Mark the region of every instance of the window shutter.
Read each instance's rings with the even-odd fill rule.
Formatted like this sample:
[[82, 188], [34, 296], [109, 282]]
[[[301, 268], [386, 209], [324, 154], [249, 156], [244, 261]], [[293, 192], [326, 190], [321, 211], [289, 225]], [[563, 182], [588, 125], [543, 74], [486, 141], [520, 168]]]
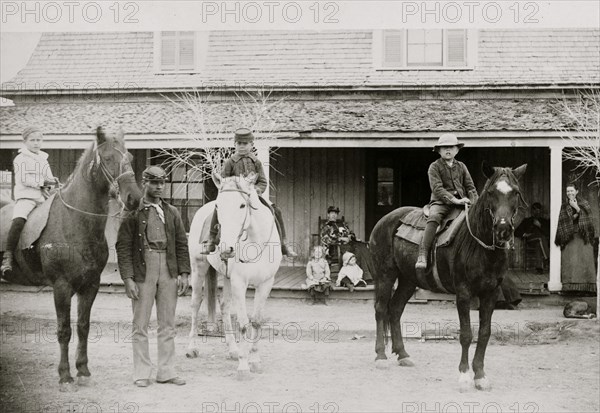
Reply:
[[384, 32], [384, 43], [383, 66], [386, 67], [398, 67], [403, 66], [404, 61], [403, 56], [404, 51], [403, 38], [402, 32], [393, 31]]
[[175, 32], [161, 32], [161, 70], [176, 70], [176, 37]]
[[459, 30], [453, 29], [446, 31], [446, 56], [447, 54], [446, 66], [452, 67], [467, 66], [466, 51], [466, 30]]
[[193, 38], [181, 38], [179, 42], [179, 70], [194, 70], [194, 42]]

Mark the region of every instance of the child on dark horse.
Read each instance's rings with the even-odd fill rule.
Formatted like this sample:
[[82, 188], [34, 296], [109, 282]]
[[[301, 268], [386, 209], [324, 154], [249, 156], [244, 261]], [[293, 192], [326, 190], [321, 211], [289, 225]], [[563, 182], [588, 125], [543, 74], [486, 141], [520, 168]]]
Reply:
[[22, 132], [25, 147], [20, 149], [13, 162], [15, 180], [14, 193], [15, 201], [11, 226], [8, 235], [7, 244], [0, 270], [2, 275], [13, 270], [13, 255], [19, 241], [21, 233], [29, 215], [35, 207], [44, 202], [49, 196], [50, 187], [58, 183], [57, 179], [53, 177], [47, 158], [48, 154], [42, 151], [43, 135], [40, 129], [33, 127], [29, 127]]
[[[241, 128], [236, 130], [234, 139], [235, 145], [235, 153], [224, 162], [221, 173], [223, 178], [234, 176], [246, 176], [253, 172], [258, 176], [255, 187], [261, 201], [266, 205], [273, 209], [277, 228], [280, 236], [281, 242], [282, 253], [290, 257], [296, 257], [297, 253], [287, 244], [286, 235], [281, 210], [274, 204], [270, 205], [261, 195], [265, 190], [268, 185], [261, 162], [252, 152], [254, 145], [254, 137], [251, 131], [246, 128]], [[216, 240], [219, 229], [217, 213], [214, 212], [210, 226], [209, 240], [202, 242], [202, 254], [208, 254], [216, 250]]]
[[430, 204], [430, 210], [415, 266], [416, 270], [425, 270], [427, 266], [427, 258], [437, 230], [442, 221], [448, 216], [452, 209], [473, 203], [477, 200], [478, 195], [470, 174], [465, 164], [454, 159], [464, 144], [459, 142], [456, 135], [449, 133], [441, 135], [433, 149], [440, 154], [440, 158], [431, 164], [428, 171], [429, 181], [432, 192]]

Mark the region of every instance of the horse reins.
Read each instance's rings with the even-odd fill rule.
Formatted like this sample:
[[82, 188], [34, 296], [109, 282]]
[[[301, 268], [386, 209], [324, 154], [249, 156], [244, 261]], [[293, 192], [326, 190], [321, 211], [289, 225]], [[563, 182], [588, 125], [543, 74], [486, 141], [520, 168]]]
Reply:
[[[246, 208], [246, 214], [243, 221], [242, 226], [235, 242], [238, 243], [242, 237], [243, 233], [247, 232], [247, 228], [246, 223], [250, 215], [250, 208], [256, 210], [257, 208], [252, 206], [250, 199], [251, 194], [245, 191], [238, 189], [226, 189], [218, 191], [219, 193], [226, 192], [239, 192], [247, 197], [248, 208]], [[228, 268], [228, 259], [223, 259], [222, 257], [221, 261], [225, 264], [225, 274], [229, 279]], [[258, 256], [262, 255], [263, 252], [269, 242], [263, 243], [262, 247], [259, 251]], [[273, 232], [273, 229], [275, 225], [275, 217], [273, 217], [272, 227], [269, 233], [269, 239]], [[244, 260], [240, 259], [240, 263], [246, 263]]]

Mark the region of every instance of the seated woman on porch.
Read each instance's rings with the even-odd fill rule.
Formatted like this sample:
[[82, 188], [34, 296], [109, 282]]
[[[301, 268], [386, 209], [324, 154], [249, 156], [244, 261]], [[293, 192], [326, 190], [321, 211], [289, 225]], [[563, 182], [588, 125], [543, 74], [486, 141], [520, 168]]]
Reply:
[[[338, 220], [339, 208], [334, 206], [329, 206], [327, 212], [327, 221], [320, 230], [320, 235], [321, 243], [326, 249], [329, 260], [342, 252], [338, 252], [338, 247], [342, 245], [346, 245], [351, 241], [356, 239], [355, 234], [350, 229], [345, 222]], [[345, 247], [343, 251], [347, 250]]]
[[313, 249], [311, 258], [307, 264], [306, 269], [306, 274], [307, 276], [305, 284], [303, 287], [307, 289], [310, 295], [313, 299], [313, 303], [316, 303], [320, 298], [324, 299], [329, 295], [329, 291], [331, 287], [330, 270], [328, 262], [325, 259], [325, 248], [322, 246], [315, 246]]
[[526, 244], [533, 244], [535, 248], [535, 255], [536, 269], [541, 274], [548, 265], [549, 252], [550, 221], [542, 216], [543, 206], [538, 202], [531, 204], [531, 216], [523, 220], [515, 230], [515, 236], [523, 239]]
[[336, 286], [345, 286], [351, 292], [353, 292], [355, 287], [360, 287], [358, 286], [366, 287], [367, 283], [363, 279], [363, 271], [357, 264], [355, 255], [350, 252], [345, 252], [343, 256], [343, 265], [338, 275], [337, 279]]

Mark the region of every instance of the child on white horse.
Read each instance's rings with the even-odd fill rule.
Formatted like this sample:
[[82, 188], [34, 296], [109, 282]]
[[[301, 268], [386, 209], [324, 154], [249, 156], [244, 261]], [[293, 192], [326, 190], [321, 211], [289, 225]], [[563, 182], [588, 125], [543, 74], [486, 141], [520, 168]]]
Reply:
[[15, 180], [14, 193], [15, 201], [11, 226], [8, 235], [7, 244], [0, 270], [2, 275], [12, 271], [13, 255], [19, 241], [21, 233], [29, 215], [35, 207], [44, 202], [49, 196], [50, 187], [59, 182], [52, 174], [47, 158], [48, 154], [42, 151], [43, 135], [40, 129], [33, 127], [28, 127], [22, 133], [25, 147], [20, 149], [13, 162]]
[[[297, 254], [290, 245], [287, 244], [285, 228], [283, 222], [281, 210], [274, 204], [269, 205], [269, 202], [263, 199], [261, 195], [265, 190], [268, 183], [265, 176], [262, 164], [258, 158], [251, 152], [254, 147], [254, 137], [251, 131], [246, 128], [241, 128], [235, 131], [234, 143], [235, 145], [235, 153], [224, 162], [221, 173], [222, 178], [234, 176], [247, 176], [251, 173], [255, 173], [258, 177], [255, 186], [257, 192], [262, 202], [273, 210], [277, 228], [280, 236], [282, 253], [290, 257], [296, 257]], [[209, 240], [202, 242], [202, 254], [210, 254], [216, 250], [217, 238], [219, 228], [218, 221], [218, 217], [215, 211], [210, 226]]]

